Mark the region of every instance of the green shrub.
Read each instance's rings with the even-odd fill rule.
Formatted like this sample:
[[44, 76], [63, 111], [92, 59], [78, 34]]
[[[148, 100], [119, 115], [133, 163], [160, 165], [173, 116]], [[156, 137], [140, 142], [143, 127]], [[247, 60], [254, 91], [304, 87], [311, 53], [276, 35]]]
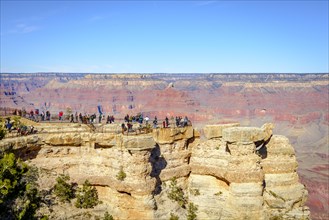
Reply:
[[5, 127], [0, 124], [0, 140], [2, 140], [5, 136], [7, 132], [5, 128], [3, 128]]
[[187, 199], [184, 195], [183, 189], [182, 188], [177, 186], [177, 180], [175, 176], [174, 178], [172, 178], [170, 183], [168, 195], [168, 198], [174, 201], [178, 202], [178, 203], [181, 207], [185, 208], [186, 202], [187, 204]]
[[43, 215], [40, 220], [49, 220], [49, 216], [47, 215]]
[[75, 206], [78, 208], [92, 208], [98, 204], [99, 204], [98, 195], [96, 188], [91, 186], [91, 185], [88, 180], [86, 180], [83, 185], [82, 190], [80, 187], [78, 190], [76, 194], [77, 202], [76, 200]]
[[23, 124], [20, 122], [21, 117], [19, 116], [15, 116], [11, 119], [13, 119], [13, 127], [17, 127], [16, 128], [20, 126], [21, 125]]
[[195, 220], [197, 216], [196, 213], [198, 209], [198, 207], [192, 203], [189, 203], [188, 205], [187, 216], [187, 220]]
[[103, 220], [114, 220], [112, 216], [113, 215], [111, 215], [106, 211], [104, 215], [104, 216]]
[[36, 167], [30, 167], [19, 159], [17, 159], [13, 153], [5, 154], [0, 157], [0, 219], [36, 219], [35, 214], [37, 209], [39, 208], [41, 199], [39, 195], [37, 180], [38, 178], [38, 171]]
[[1, 116], [0, 118], [0, 140], [4, 138], [7, 132], [7, 129], [5, 127], [5, 121]]
[[123, 168], [121, 165], [120, 170], [116, 176], [116, 178], [121, 181], [122, 181], [126, 178], [126, 174], [123, 170]]
[[70, 179], [69, 175], [67, 175], [61, 174], [60, 176], [56, 178], [56, 183], [54, 187], [54, 194], [59, 198], [61, 202], [70, 202], [70, 200], [74, 198], [74, 192], [72, 184], [68, 183], [68, 182]]
[[170, 219], [168, 220], [179, 220], [179, 217], [176, 215], [172, 213], [170, 213]]
[[282, 214], [278, 214], [280, 215], [271, 216], [269, 219], [270, 220], [283, 220], [284, 218]]

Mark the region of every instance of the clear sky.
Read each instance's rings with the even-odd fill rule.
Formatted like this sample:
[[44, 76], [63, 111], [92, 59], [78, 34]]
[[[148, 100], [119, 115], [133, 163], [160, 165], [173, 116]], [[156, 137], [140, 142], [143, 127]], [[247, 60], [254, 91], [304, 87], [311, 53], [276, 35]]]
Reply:
[[328, 1], [170, 1], [5, 1], [1, 1], [1, 72], [88, 72], [111, 73], [235, 73], [284, 73], [329, 72], [328, 55]]

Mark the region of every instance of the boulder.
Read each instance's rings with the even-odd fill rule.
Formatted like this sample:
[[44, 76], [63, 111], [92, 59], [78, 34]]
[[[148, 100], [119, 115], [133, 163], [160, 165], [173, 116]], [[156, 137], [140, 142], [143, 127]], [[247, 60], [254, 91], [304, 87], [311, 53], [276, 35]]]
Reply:
[[122, 139], [123, 143], [122, 141], [123, 148], [124, 147], [129, 150], [149, 150], [154, 148], [156, 144], [153, 138], [153, 137], [147, 135], [143, 136], [145, 135], [141, 136], [123, 136]]
[[78, 133], [64, 133], [59, 134], [50, 134], [45, 137], [44, 143], [54, 146], [81, 146], [82, 144], [82, 139], [80, 134]]
[[263, 130], [264, 134], [265, 135], [264, 140], [267, 141], [271, 138], [272, 134], [273, 134], [274, 124], [270, 123], [266, 123], [260, 128]]
[[230, 127], [232, 128], [227, 128], [223, 129], [223, 140], [229, 143], [240, 142], [256, 142], [264, 140], [265, 136], [265, 134], [261, 128], [253, 127]]
[[203, 130], [205, 135], [207, 139], [220, 138], [222, 137], [223, 129], [233, 127], [237, 127], [241, 125], [238, 123], [230, 123], [228, 124], [224, 124], [210, 125], [206, 125]]
[[178, 140], [185, 139], [189, 139], [194, 137], [194, 131], [193, 127], [189, 126], [185, 126], [187, 127], [169, 128], [162, 128], [154, 129], [153, 132], [153, 137], [156, 143], [161, 144], [169, 144], [173, 143]]

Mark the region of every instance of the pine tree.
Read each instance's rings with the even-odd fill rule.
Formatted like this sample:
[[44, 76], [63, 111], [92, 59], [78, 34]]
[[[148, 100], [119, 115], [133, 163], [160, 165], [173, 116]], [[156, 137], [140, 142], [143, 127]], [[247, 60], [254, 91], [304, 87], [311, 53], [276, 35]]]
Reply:
[[66, 182], [70, 180], [70, 177], [67, 175], [63, 175], [63, 174], [56, 178], [56, 180], [57, 182], [54, 187], [54, 194], [59, 198], [61, 202], [69, 202], [73, 197], [74, 199], [74, 193], [72, 184]]
[[19, 159], [18, 160], [12, 152], [8, 154], [4, 154], [0, 161], [0, 219], [5, 217], [11, 219], [33, 219], [37, 209], [39, 208], [41, 199], [40, 198], [38, 190], [37, 177], [38, 179], [38, 171], [36, 167], [30, 167]]
[[75, 204], [76, 207], [79, 208], [92, 208], [98, 204], [99, 202], [98, 198], [98, 194], [96, 188], [91, 186], [91, 185], [88, 180], [86, 180], [83, 185], [82, 189], [78, 189], [76, 196], [77, 200]]

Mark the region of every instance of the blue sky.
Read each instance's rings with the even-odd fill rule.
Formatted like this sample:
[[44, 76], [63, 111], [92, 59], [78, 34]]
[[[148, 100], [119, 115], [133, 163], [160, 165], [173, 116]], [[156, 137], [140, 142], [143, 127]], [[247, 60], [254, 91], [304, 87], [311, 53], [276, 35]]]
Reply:
[[110, 73], [159, 73], [163, 72], [174, 73], [276, 73], [295, 72], [299, 73], [316, 72], [329, 72], [328, 55], [328, 1], [134, 1], [1, 1], [1, 72], [87, 72]]

